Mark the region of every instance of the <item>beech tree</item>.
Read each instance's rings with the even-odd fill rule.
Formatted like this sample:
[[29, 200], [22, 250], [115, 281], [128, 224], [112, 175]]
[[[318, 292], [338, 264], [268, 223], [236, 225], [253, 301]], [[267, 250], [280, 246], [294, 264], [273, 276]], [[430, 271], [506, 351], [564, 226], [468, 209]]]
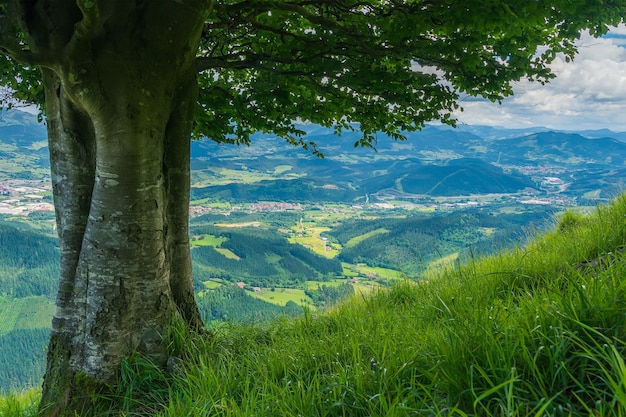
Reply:
[[52, 183], [60, 243], [61, 272], [40, 409], [43, 415], [71, 415], [89, 405], [88, 396], [96, 385], [114, 384], [123, 358], [136, 351], [163, 365], [168, 361], [164, 337], [172, 320], [182, 320], [195, 331], [203, 327], [194, 299], [188, 234], [189, 152], [191, 137], [206, 137], [222, 143], [247, 144], [253, 132], [273, 132], [279, 138], [319, 153], [293, 122], [302, 121], [335, 127], [338, 132], [358, 126], [363, 135], [356, 145], [371, 146], [378, 130], [402, 140], [402, 132], [419, 129], [432, 119], [453, 125], [460, 95], [482, 96], [497, 102], [512, 93], [511, 83], [523, 78], [546, 83], [552, 76], [548, 65], [559, 53], [573, 59], [580, 30], [586, 29], [599, 36], [621, 21], [626, 11], [624, 0], [463, 0], [283, 0], [0, 0], [0, 84], [11, 89], [14, 99], [40, 104], [48, 131]]

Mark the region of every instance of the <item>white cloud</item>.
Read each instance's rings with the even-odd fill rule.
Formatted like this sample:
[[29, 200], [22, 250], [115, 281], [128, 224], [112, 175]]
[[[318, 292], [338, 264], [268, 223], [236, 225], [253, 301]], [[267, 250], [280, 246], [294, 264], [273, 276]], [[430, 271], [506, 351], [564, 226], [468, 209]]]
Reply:
[[465, 111], [457, 115], [460, 122], [470, 124], [485, 124], [512, 127], [544, 126], [549, 128], [574, 130], [607, 128], [617, 131], [626, 131], [626, 25], [612, 29], [608, 36], [598, 39], [584, 33], [578, 43], [579, 52], [574, 61], [569, 63], [558, 57], [551, 66], [557, 77], [546, 85], [521, 81], [514, 86], [515, 95], [504, 100], [503, 105], [498, 105], [482, 100], [470, 99], [461, 103]]

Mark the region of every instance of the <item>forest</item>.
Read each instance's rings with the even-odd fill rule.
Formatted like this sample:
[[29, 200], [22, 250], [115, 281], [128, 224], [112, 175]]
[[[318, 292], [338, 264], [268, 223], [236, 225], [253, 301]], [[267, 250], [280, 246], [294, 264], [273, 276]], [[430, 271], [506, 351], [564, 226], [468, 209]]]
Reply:
[[[626, 154], [623, 142], [610, 139], [586, 139], [575, 134], [535, 133], [523, 137], [502, 132], [501, 136], [515, 138], [495, 140], [478, 138], [467, 130], [450, 131], [439, 127], [427, 127], [418, 138], [391, 145], [382, 143], [378, 152], [344, 149], [322, 160], [262, 136], [248, 148], [223, 147], [204, 141], [193, 141], [191, 205], [203, 210], [190, 218], [191, 253], [196, 297], [203, 320], [213, 327], [221, 323], [262, 322], [280, 316], [300, 315], [307, 310], [322, 310], [355, 293], [367, 293], [403, 277], [418, 281], [429, 270], [519, 245], [554, 223], [554, 216], [567, 205], [596, 205], [599, 197], [610, 196], [624, 181], [621, 168], [608, 160]], [[45, 351], [58, 279], [58, 244], [51, 211], [33, 211], [26, 216], [0, 215], [0, 358], [9, 367], [0, 372], [0, 391], [39, 384], [43, 371]], [[45, 147], [32, 155], [31, 150], [44, 140], [42, 128], [31, 119], [13, 142], [0, 146], [0, 150], [20, 167], [2, 174], [17, 180], [27, 177], [41, 184], [48, 184]], [[531, 151], [526, 142], [546, 151], [542, 158], [522, 176], [522, 156]], [[575, 181], [560, 191], [542, 183], [544, 175], [568, 179], [561, 172], [576, 172]], [[481, 140], [486, 162], [498, 158], [517, 169], [476, 162], [474, 151]], [[254, 204], [269, 207], [278, 202], [293, 203], [295, 208], [283, 211], [255, 209]], [[316, 140], [325, 146], [334, 141], [328, 130], [318, 129]], [[506, 194], [471, 195], [470, 179], [482, 191], [505, 190]], [[524, 205], [519, 201], [536, 197], [550, 199], [550, 204]], [[583, 165], [572, 164], [584, 154], [596, 161]], [[427, 189], [433, 192], [416, 199], [406, 192], [422, 192]], [[51, 202], [51, 193], [43, 190], [38, 201]], [[531, 187], [531, 192], [512, 192], [522, 187]], [[566, 145], [554, 149], [556, 139]], [[428, 164], [436, 156], [438, 166]], [[419, 157], [403, 157], [411, 152]]]
[[[359, 291], [387, 285], [400, 276], [416, 280], [437, 260], [453, 254], [455, 259], [464, 259], [515, 245], [552, 222], [554, 210], [545, 208], [506, 214], [486, 209], [473, 209], [436, 213], [372, 211], [368, 217], [334, 217], [324, 220], [324, 211], [318, 207], [305, 213], [234, 213], [226, 219], [222, 214], [210, 214], [194, 218], [191, 225], [194, 286], [200, 311], [205, 322], [213, 325], [223, 322], [262, 322], [276, 317], [302, 314], [305, 308], [324, 309]], [[38, 384], [43, 371], [50, 317], [56, 292], [58, 269], [58, 243], [51, 230], [43, 232], [50, 219], [21, 221], [5, 217], [0, 224], [0, 391]], [[309, 235], [320, 227], [336, 254], [321, 253], [304, 244], [293, 243], [293, 238], [303, 234], [299, 227], [301, 219], [305, 219], [303, 242], [320, 239]], [[261, 225], [256, 227], [225, 227], [240, 224]]]

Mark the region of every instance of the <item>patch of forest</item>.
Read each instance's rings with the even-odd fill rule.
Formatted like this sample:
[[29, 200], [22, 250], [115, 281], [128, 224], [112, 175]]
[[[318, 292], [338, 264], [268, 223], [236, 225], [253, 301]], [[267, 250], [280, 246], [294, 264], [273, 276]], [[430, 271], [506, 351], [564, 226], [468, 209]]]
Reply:
[[16, 227], [12, 225], [0, 223], [0, 295], [6, 295], [14, 297], [43, 296], [53, 299], [56, 295], [59, 266], [58, 268], [59, 257], [57, 239], [43, 235], [39, 232], [22, 227]]
[[211, 246], [202, 246], [193, 248], [192, 255], [196, 268], [195, 280], [197, 285], [209, 279], [217, 278], [235, 283], [242, 281], [253, 287], [283, 287], [288, 288], [297, 286], [308, 280], [327, 280], [342, 275], [341, 261], [334, 259], [330, 259], [316, 254], [302, 246], [289, 243], [287, 239], [272, 230], [259, 230], [253, 229], [235, 230], [212, 226], [194, 228], [194, 233], [211, 235], [223, 239], [220, 248], [226, 249], [235, 256], [228, 256]]
[[288, 302], [286, 306], [280, 306], [263, 301], [250, 296], [246, 290], [233, 286], [222, 286], [212, 291], [207, 291], [197, 298], [198, 306], [203, 318], [206, 323], [216, 322], [256, 322], [268, 320], [280, 315], [291, 316], [299, 315], [303, 312], [302, 307], [293, 302]]
[[[477, 209], [438, 214], [415, 214], [404, 218], [354, 219], [347, 220], [330, 231], [328, 235], [344, 247], [337, 258], [342, 261], [353, 264], [363, 263], [372, 266], [399, 270], [409, 277], [416, 277], [433, 262], [441, 258], [457, 252], [461, 258], [495, 252], [519, 243], [532, 232], [530, 224], [542, 228], [551, 217], [544, 209], [529, 210], [523, 213], [497, 214], [490, 211]], [[385, 233], [370, 233], [384, 229]], [[367, 235], [365, 239], [357, 238]]]
[[20, 329], [14, 330], [0, 337], [0, 394], [6, 393], [12, 390], [39, 386], [45, 370], [45, 364], [46, 352], [50, 331], [47, 327], [37, 329]]
[[224, 185], [215, 185], [204, 187], [195, 187], [191, 189], [191, 200], [197, 200], [209, 198], [219, 201], [279, 201], [299, 203], [304, 202], [350, 202], [362, 193], [353, 189], [342, 186], [336, 186], [332, 188], [324, 187], [327, 183], [297, 178], [290, 180], [268, 180], [250, 184], [238, 183], [232, 183]]
[[[430, 213], [396, 211], [371, 213], [367, 216], [329, 215], [318, 209], [300, 212], [258, 213], [233, 212], [231, 216], [212, 214], [192, 219], [191, 235], [201, 238], [202, 244], [193, 246], [192, 252], [195, 287], [200, 311], [207, 322], [232, 321], [263, 321], [277, 316], [302, 314], [304, 304], [318, 309], [331, 305], [355, 292], [355, 288], [368, 280], [383, 286], [387, 277], [368, 277], [383, 269], [399, 271], [398, 275], [416, 278], [435, 261], [450, 254], [466, 257], [499, 249], [518, 243], [530, 233], [528, 225], [534, 224], [541, 228], [551, 217], [551, 210], [542, 208], [507, 214], [483, 209]], [[58, 276], [58, 241], [25, 223], [21, 224], [0, 221], [0, 301], [0, 316], [4, 325], [0, 330], [0, 390], [39, 383], [34, 379], [41, 376], [48, 331]], [[300, 244], [290, 243], [289, 238], [316, 228], [328, 230], [322, 234], [336, 253], [334, 257], [322, 255]], [[258, 227], [225, 227], [230, 224], [250, 224]], [[306, 227], [302, 230], [298, 227], [304, 217]], [[244, 290], [234, 284], [244, 282]], [[319, 235], [310, 238], [319, 240]]]

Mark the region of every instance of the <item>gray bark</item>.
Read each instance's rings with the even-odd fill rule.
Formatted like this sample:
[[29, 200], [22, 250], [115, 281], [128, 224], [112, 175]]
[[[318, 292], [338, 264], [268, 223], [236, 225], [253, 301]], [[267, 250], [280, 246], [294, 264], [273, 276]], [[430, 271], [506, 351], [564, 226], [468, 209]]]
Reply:
[[124, 115], [101, 111], [97, 117], [88, 116], [68, 98], [58, 76], [45, 70], [48, 125], [53, 185], [61, 252], [61, 271], [60, 286], [54, 317], [42, 406], [59, 411], [68, 408], [67, 397], [75, 408], [84, 406], [80, 386], [85, 380], [105, 384], [114, 382], [122, 359], [135, 350], [150, 357], [157, 363], [165, 364], [167, 357], [163, 338], [169, 323], [179, 315], [195, 330], [202, 326], [194, 299], [188, 236], [189, 165], [189, 138], [194, 102], [194, 78], [190, 75], [178, 88], [172, 112], [156, 121], [151, 108], [150, 115], [134, 112]]
[[44, 16], [45, 6], [32, 22], [52, 35], [51, 26], [60, 36], [31, 36], [31, 42], [49, 43], [48, 48], [58, 50], [58, 61], [42, 67], [46, 98], [46, 110], [53, 188], [60, 245], [61, 278], [54, 316], [40, 411], [43, 416], [74, 415], [91, 407], [91, 395], [115, 383], [121, 361], [136, 351], [164, 366], [167, 362], [166, 335], [172, 320], [184, 320], [191, 329], [202, 329], [202, 322], [194, 299], [188, 231], [189, 179], [189, 143], [196, 101], [197, 82], [193, 65], [204, 15], [193, 8], [172, 2], [169, 9], [151, 8], [142, 2], [129, 0], [110, 7], [108, 21], [85, 14], [79, 22], [71, 22], [74, 34], [46, 20], [63, 17], [59, 15]]

